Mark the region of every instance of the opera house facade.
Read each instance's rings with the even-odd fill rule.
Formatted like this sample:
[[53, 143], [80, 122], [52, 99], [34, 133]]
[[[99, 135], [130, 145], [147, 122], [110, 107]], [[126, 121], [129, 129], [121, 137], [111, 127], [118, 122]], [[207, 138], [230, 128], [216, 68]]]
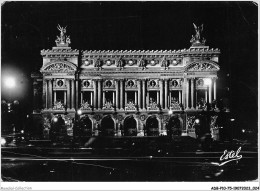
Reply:
[[219, 64], [220, 49], [211, 49], [205, 45], [205, 39], [201, 37], [203, 27], [194, 25], [196, 34], [192, 36], [190, 48], [179, 50], [127, 50], [123, 51], [113, 50], [77, 50], [70, 47], [70, 37], [66, 35], [66, 28], [58, 26], [60, 33], [56, 41], [56, 46], [51, 49], [41, 51], [43, 61], [42, 66], [38, 72], [32, 74], [34, 91], [34, 109], [33, 114], [35, 123], [42, 129], [44, 135], [48, 138], [48, 133], [54, 123], [62, 119], [62, 124], [69, 136], [73, 136], [78, 128], [77, 133], [82, 136], [155, 136], [182, 135], [195, 136], [195, 125], [204, 121], [201, 117], [210, 112], [207, 122], [212, 129], [217, 118], [218, 110], [216, 102], [217, 98], [217, 74], [220, 69]]

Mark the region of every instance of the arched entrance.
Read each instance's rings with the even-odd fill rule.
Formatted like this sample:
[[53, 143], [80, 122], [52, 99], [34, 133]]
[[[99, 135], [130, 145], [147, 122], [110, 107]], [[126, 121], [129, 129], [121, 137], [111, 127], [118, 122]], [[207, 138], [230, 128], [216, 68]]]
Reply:
[[159, 123], [156, 117], [157, 116], [152, 116], [148, 118], [146, 122], [147, 137], [148, 136], [159, 136]]
[[127, 117], [124, 121], [124, 135], [127, 136], [137, 136], [137, 123], [133, 116], [131, 116]]
[[115, 126], [113, 119], [109, 116], [107, 116], [103, 118], [101, 122], [101, 130], [100, 135], [103, 136], [114, 136], [114, 124]]
[[168, 122], [167, 127], [167, 135], [172, 136], [172, 135], [176, 135], [180, 136], [182, 132], [181, 125], [181, 123], [177, 116], [173, 116], [175, 117], [171, 117]]
[[65, 121], [62, 117], [61, 115], [57, 115], [53, 117], [51, 121], [51, 127], [49, 133], [50, 138], [51, 140], [55, 140], [59, 137], [63, 136], [63, 137], [67, 135], [65, 123]]
[[88, 118], [90, 117], [84, 116], [86, 117], [82, 117], [79, 122], [80, 130], [81, 134], [79, 135], [84, 136], [92, 136], [92, 121]]

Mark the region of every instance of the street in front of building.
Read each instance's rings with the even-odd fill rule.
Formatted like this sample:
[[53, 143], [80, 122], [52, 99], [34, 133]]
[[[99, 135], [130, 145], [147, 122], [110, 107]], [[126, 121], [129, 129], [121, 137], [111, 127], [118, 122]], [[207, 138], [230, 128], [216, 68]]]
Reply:
[[[90, 137], [85, 143], [75, 144], [73, 142], [67, 143], [55, 143], [43, 141], [28, 141], [21, 146], [10, 144], [2, 148], [2, 181], [73, 181], [71, 182], [80, 181], [245, 181], [257, 179], [257, 145], [246, 141], [209, 142], [205, 145], [190, 137], [180, 137], [175, 139], [171, 139], [167, 137], [131, 138], [114, 138]], [[224, 150], [230, 151], [234, 150], [233, 161], [231, 155], [227, 160], [221, 161], [221, 156], [224, 157]], [[242, 158], [236, 159], [235, 154]], [[223, 162], [228, 162], [223, 165], [220, 164]], [[238, 151], [239, 147], [242, 150]]]

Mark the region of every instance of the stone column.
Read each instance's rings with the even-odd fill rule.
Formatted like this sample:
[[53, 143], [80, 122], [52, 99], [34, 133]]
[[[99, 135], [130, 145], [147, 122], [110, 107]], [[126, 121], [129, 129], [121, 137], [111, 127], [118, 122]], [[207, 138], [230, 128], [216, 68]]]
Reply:
[[81, 94], [80, 98], [81, 96], [81, 102], [80, 102], [82, 105], [83, 101], [83, 93], [81, 91], [80, 96]]
[[101, 109], [101, 91], [102, 93], [101, 88], [101, 80], [98, 80], [98, 109]]
[[167, 109], [168, 107], [168, 82], [167, 78], [164, 82], [165, 88], [165, 104], [164, 108]]
[[43, 79], [43, 86], [42, 97], [42, 101], [43, 109], [46, 109], [47, 107], [47, 87], [48, 89], [47, 84], [47, 80], [45, 79]]
[[[209, 93], [208, 91], [209, 95], [209, 103], [212, 103], [212, 84], [211, 82], [208, 89]], [[211, 79], [211, 81], [212, 81], [212, 80]]]
[[205, 98], [206, 104], [208, 100], [207, 95], [208, 88], [206, 86], [205, 93]]
[[186, 109], [189, 109], [189, 79], [187, 79], [186, 90]]
[[147, 108], [149, 105], [149, 99], [150, 101], [149, 91], [147, 91], [147, 101], [146, 99], [147, 103]]
[[171, 102], [172, 92], [170, 90], [169, 95], [169, 107], [171, 107]]
[[67, 108], [70, 109], [71, 108], [71, 104], [70, 99], [71, 99], [70, 92], [70, 80], [69, 79], [66, 81], [67, 85]]
[[187, 79], [188, 78], [184, 77], [184, 80], [182, 88], [182, 101], [184, 109], [185, 109], [187, 104], [186, 99], [186, 93], [187, 95], [186, 89], [187, 83]]
[[65, 90], [64, 92], [64, 105], [67, 105], [67, 99], [65, 98], [67, 98], [66, 94], [67, 96], [67, 92]]
[[127, 104], [127, 91], [125, 91], [125, 107]]
[[76, 113], [79, 107], [79, 78], [77, 78], [75, 82], [75, 107]]
[[183, 104], [182, 103], [181, 90], [177, 91], [179, 92], [179, 103]]
[[135, 105], [137, 105], [138, 100], [137, 99], [137, 91], [135, 91], [135, 103], [134, 101]]
[[54, 104], [56, 101], [56, 91], [54, 91]]
[[191, 81], [191, 109], [194, 109], [194, 78], [192, 78]]
[[113, 91], [112, 94], [113, 102], [112, 100], [113, 107], [115, 104], [115, 91]]
[[90, 104], [93, 106], [93, 92], [91, 90], [90, 94], [91, 98]]
[[216, 78], [213, 78], [213, 92], [214, 90], [213, 95], [213, 99], [216, 100], [217, 99], [216, 94], [217, 96], [216, 87]]
[[143, 102], [142, 100], [143, 104], [142, 102], [142, 108], [145, 109], [146, 107], [146, 91], [145, 84], [145, 80], [142, 80], [142, 90]]
[[159, 80], [160, 92], [160, 104], [162, 109], [164, 105], [163, 101], [164, 103], [163, 94], [163, 80], [161, 79]]
[[75, 82], [73, 78], [71, 81], [71, 87], [72, 85], [71, 89], [72, 93], [70, 94], [72, 94], [71, 99], [71, 105], [72, 109], [75, 109]]
[[52, 104], [53, 106], [52, 101], [52, 90], [53, 92], [52, 83], [52, 79], [48, 81], [48, 89], [49, 87], [48, 92], [48, 98], [49, 96], [48, 103], [48, 108], [52, 108]]
[[137, 81], [138, 85], [138, 108], [141, 108], [142, 107], [141, 100], [141, 81], [139, 80]]
[[103, 91], [102, 102], [103, 105], [101, 106], [104, 107], [106, 100], [105, 95], [105, 91]]
[[116, 109], [119, 109], [119, 80], [116, 80]]
[[93, 104], [95, 110], [97, 107], [97, 81], [95, 80], [93, 80], [93, 87], [94, 91], [93, 98]]
[[124, 91], [123, 84], [123, 80], [120, 80], [120, 108], [123, 109], [124, 108], [123, 103], [124, 98], [123, 89]]
[[157, 91], [157, 104], [161, 103], [159, 102], [160, 100], [159, 95], [159, 91]]

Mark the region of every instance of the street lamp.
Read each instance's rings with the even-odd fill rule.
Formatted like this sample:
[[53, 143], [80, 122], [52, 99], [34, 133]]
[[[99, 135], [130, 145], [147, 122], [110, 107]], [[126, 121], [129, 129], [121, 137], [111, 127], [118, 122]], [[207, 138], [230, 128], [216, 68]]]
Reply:
[[8, 76], [10, 77], [6, 77], [4, 80], [4, 83], [7, 88], [11, 89], [15, 87], [16, 86], [16, 82], [14, 77]]

